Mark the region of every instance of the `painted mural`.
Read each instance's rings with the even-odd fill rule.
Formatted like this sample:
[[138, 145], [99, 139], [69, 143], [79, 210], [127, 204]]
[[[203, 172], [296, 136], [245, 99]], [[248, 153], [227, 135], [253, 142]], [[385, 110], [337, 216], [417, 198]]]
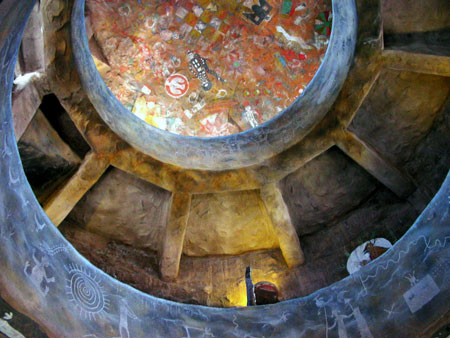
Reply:
[[304, 90], [313, 77], [320, 65], [327, 48], [331, 29], [332, 14], [330, 0], [215, 0], [175, 0], [171, 1], [151, 0], [87, 0], [88, 30], [92, 31], [99, 52], [95, 53], [98, 69], [115, 96], [134, 114], [151, 125], [181, 135], [205, 137], [224, 136], [241, 132], [259, 125], [271, 119], [292, 103]]
[[[7, 302], [36, 321], [51, 337], [122, 337], [341, 337], [416, 337], [447, 313], [450, 296], [450, 174], [432, 201], [408, 232], [389, 250], [348, 277], [308, 296], [271, 305], [222, 309], [175, 303], [144, 294], [114, 279], [88, 262], [66, 241], [44, 213], [26, 180], [21, 164], [14, 134], [10, 97], [16, 59], [27, 17], [35, 4], [34, 0], [3, 0], [0, 4], [0, 104], [0, 210], [0, 294]], [[13, 313], [4, 313], [0, 323], [1, 333], [14, 337], [22, 335], [15, 328]]]

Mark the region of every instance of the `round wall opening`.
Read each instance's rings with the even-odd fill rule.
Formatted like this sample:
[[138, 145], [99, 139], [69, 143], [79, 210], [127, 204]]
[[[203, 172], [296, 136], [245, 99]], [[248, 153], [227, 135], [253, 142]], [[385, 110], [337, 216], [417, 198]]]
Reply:
[[86, 0], [87, 25], [90, 49], [97, 67], [107, 85], [123, 105], [135, 115], [150, 125], [180, 135], [205, 137], [226, 136], [250, 129], [270, 120], [289, 106], [305, 89], [317, 71], [325, 54], [331, 33], [332, 12], [331, 0], [307, 0], [297, 3], [289, 0], [279, 1], [254, 0], [236, 1], [187, 0], [171, 3], [156, 1], [139, 2], [135, 1], [101, 2], [94, 0]]
[[72, 14], [72, 41], [76, 65], [85, 91], [102, 118], [115, 133], [137, 149], [163, 162], [190, 169], [213, 170], [235, 169], [257, 164], [278, 154], [301, 140], [326, 115], [341, 89], [351, 64], [355, 46], [357, 21], [354, 1], [306, 0], [298, 4], [288, 0], [278, 1], [257, 0], [251, 1], [181, 1], [174, 3], [161, 3], [154, 1], [123, 1], [107, 2], [76, 0]]

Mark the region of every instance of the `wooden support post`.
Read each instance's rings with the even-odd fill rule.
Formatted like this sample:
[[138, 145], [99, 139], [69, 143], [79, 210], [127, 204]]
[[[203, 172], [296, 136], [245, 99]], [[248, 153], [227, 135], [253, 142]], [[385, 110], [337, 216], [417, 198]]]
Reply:
[[291, 268], [303, 264], [305, 260], [304, 256], [297, 233], [291, 221], [288, 209], [283, 199], [281, 192], [276, 184], [271, 184], [261, 188], [261, 197], [265, 205], [272, 222], [274, 230], [279, 240], [281, 250], [284, 258], [289, 268]]
[[51, 221], [57, 226], [62, 222], [78, 202], [91, 187], [96, 183], [106, 170], [110, 163], [109, 159], [96, 153], [90, 152], [85, 157], [81, 165], [75, 174], [71, 177], [67, 183], [54, 193], [50, 197], [44, 204], [44, 209]]
[[170, 212], [164, 238], [160, 263], [160, 267], [161, 275], [164, 280], [170, 280], [174, 279], [178, 276], [185, 235], [191, 204], [191, 195], [187, 193], [173, 193], [170, 205]]
[[348, 132], [343, 132], [337, 137], [336, 142], [337, 146], [356, 162], [392, 191], [397, 195], [405, 198], [412, 194], [417, 188], [410, 178], [385, 159], [373, 149], [352, 133], [347, 131]]
[[[43, 27], [43, 10], [41, 13], [41, 5], [37, 3], [30, 15], [23, 35], [21, 48], [20, 49], [20, 56], [18, 59], [18, 63], [22, 75], [28, 73], [38, 71], [42, 71], [46, 69], [45, 54]], [[46, 63], [50, 63], [49, 59]]]
[[26, 129], [36, 113], [37, 112], [42, 100], [42, 94], [39, 89], [34, 82], [30, 82], [29, 84], [18, 93], [13, 95], [12, 102], [12, 113], [14, 121], [15, 135], [17, 142], [21, 138]]
[[448, 77], [450, 76], [450, 57], [446, 56], [417, 53], [399, 50], [384, 50], [382, 54], [386, 67], [396, 70], [408, 71], [412, 72], [436, 75]]

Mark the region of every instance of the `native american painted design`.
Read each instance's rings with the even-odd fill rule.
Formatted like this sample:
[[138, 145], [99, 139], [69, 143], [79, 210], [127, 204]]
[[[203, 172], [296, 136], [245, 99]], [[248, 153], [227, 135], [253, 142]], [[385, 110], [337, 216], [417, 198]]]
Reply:
[[[90, 30], [94, 32], [94, 39], [90, 42], [98, 45], [97, 52], [93, 50], [97, 68], [107, 84], [123, 105], [144, 121], [156, 127], [181, 135], [207, 137], [224, 136], [241, 132], [255, 127], [271, 119], [292, 103], [305, 89], [319, 67], [328, 45], [328, 36], [315, 31], [315, 24], [321, 13], [327, 12], [331, 21], [331, 0], [305, 0], [299, 3], [291, 0], [238, 0], [234, 1], [218, 0], [183, 0], [174, 2], [144, 1], [140, 4], [133, 0], [100, 1], [96, 0], [86, 0], [88, 10]], [[189, 95], [200, 92], [204, 103], [192, 102]]]
[[212, 70], [208, 67], [206, 59], [202, 57], [198, 54], [191, 51], [188, 51], [187, 55], [189, 60], [189, 69], [201, 82], [201, 87], [205, 90], [210, 90], [212, 87], [212, 83], [207, 76], [207, 72], [212, 75], [222, 82], [226, 81], [220, 77], [216, 72]]

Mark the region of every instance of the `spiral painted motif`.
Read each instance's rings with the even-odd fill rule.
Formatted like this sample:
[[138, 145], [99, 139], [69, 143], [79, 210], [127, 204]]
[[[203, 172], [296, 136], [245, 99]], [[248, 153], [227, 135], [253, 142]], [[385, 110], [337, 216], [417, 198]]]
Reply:
[[73, 299], [80, 308], [88, 314], [95, 314], [101, 312], [105, 307], [105, 297], [102, 289], [98, 282], [87, 274], [81, 271], [73, 271], [70, 278], [69, 283], [70, 294], [72, 295]]

